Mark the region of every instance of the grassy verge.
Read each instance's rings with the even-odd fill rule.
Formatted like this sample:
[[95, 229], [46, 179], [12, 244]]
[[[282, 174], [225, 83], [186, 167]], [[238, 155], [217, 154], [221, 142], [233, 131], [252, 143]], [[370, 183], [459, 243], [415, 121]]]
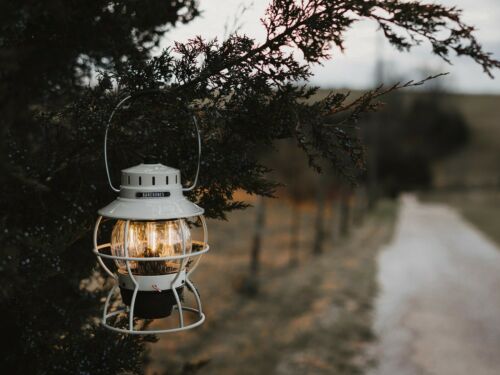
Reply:
[[500, 245], [500, 191], [492, 190], [476, 190], [478, 191], [460, 192], [451, 192], [441, 193], [435, 192], [422, 195], [424, 201], [444, 203], [456, 208], [464, 217], [495, 242]]
[[[376, 277], [377, 273], [376, 260], [378, 252], [382, 246], [390, 240], [393, 232], [396, 215], [396, 203], [392, 201], [381, 201], [374, 213], [370, 215], [362, 228], [350, 239], [334, 253], [332, 272], [335, 277], [338, 287], [332, 295], [332, 307], [329, 312], [331, 325], [321, 334], [313, 332], [311, 350], [319, 348], [327, 352], [323, 362], [331, 364], [329, 368], [322, 373], [330, 373], [351, 375], [356, 374], [362, 374], [375, 363], [370, 348], [375, 336], [372, 328], [373, 306], [377, 291]], [[309, 368], [303, 368], [304, 372], [298, 371], [295, 373], [306, 373]]]

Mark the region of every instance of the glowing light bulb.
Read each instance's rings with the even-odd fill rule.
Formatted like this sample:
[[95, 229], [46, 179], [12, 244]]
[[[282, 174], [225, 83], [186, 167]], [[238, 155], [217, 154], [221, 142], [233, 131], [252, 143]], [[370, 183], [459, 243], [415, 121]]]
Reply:
[[[181, 255], [183, 254], [183, 243], [182, 239], [184, 235], [185, 253], [190, 254], [192, 250], [192, 242], [190, 230], [185, 220], [181, 219], [176, 220], [156, 221], [130, 221], [127, 232], [127, 240], [128, 256], [137, 258], [144, 257], [163, 257]], [[178, 272], [182, 262], [181, 260], [170, 260], [166, 261], [152, 261], [146, 262], [128, 261], [133, 274], [142, 275], [160, 275]], [[124, 245], [125, 241], [125, 227], [126, 221], [119, 219], [113, 228], [111, 236], [111, 251], [114, 256], [126, 256]], [[119, 272], [124, 273], [128, 272], [125, 261], [121, 260], [115, 260]]]

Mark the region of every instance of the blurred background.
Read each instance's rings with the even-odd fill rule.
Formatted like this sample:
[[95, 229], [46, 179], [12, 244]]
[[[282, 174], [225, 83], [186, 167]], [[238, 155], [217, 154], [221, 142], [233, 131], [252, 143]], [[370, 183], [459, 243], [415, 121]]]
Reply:
[[[357, 185], [341, 182], [327, 166], [320, 176], [309, 168], [307, 159], [292, 143], [279, 143], [274, 154], [261, 155], [263, 162], [274, 170], [273, 177], [282, 184], [275, 199], [261, 199], [240, 194], [239, 198], [252, 204], [252, 208], [230, 214], [227, 222], [209, 222], [211, 250], [193, 279], [199, 285], [207, 315], [207, 323], [195, 332], [163, 337], [151, 347], [150, 373], [209, 374], [354, 374], [376, 371], [383, 374], [417, 374], [432, 370], [440, 374], [467, 374], [478, 358], [483, 359], [483, 368], [475, 367], [476, 373], [499, 373], [500, 369], [493, 353], [500, 348], [500, 337], [494, 333], [487, 339], [478, 327], [455, 322], [451, 328], [464, 336], [450, 336], [456, 347], [467, 337], [476, 337], [465, 349], [470, 356], [461, 355], [462, 349], [449, 350], [449, 346], [425, 346], [444, 355], [446, 362], [458, 361], [462, 367], [436, 368], [436, 361], [423, 351], [414, 363], [421, 361], [421, 368], [412, 368], [413, 354], [400, 352], [394, 348], [419, 344], [403, 338], [394, 340], [381, 328], [390, 317], [394, 317], [393, 326], [385, 326], [388, 331], [407, 335], [404, 318], [392, 314], [399, 309], [435, 314], [436, 303], [416, 303], [427, 296], [417, 293], [385, 305], [384, 272], [398, 269], [407, 270], [416, 280], [423, 275], [422, 269], [405, 268], [413, 256], [398, 255], [393, 243], [416, 242], [429, 249], [437, 243], [448, 252], [464, 251], [460, 269], [447, 269], [446, 282], [437, 277], [430, 286], [436, 298], [454, 294], [458, 300], [470, 299], [477, 291], [452, 284], [467, 271], [467, 262], [483, 262], [468, 245], [465, 250], [451, 244], [450, 239], [468, 230], [489, 255], [488, 262], [498, 264], [494, 272], [481, 265], [473, 271], [497, 274], [499, 261], [497, 251], [500, 244], [500, 80], [488, 78], [471, 60], [452, 58], [452, 65], [445, 64], [424, 45], [409, 53], [398, 52], [389, 46], [371, 22], [363, 22], [348, 33], [345, 52], [333, 51], [331, 60], [314, 68], [313, 84], [321, 88], [315, 100], [333, 91], [350, 91], [353, 99], [365, 90], [445, 72], [450, 73], [416, 89], [400, 90], [383, 98], [384, 106], [379, 112], [362, 118], [357, 129], [367, 148], [367, 168]], [[201, 16], [192, 22], [175, 28], [162, 40], [161, 49], [196, 35], [223, 38], [235, 30], [260, 39], [264, 36], [259, 20], [267, 4], [266, 0], [243, 1], [220, 0], [200, 3]], [[462, 7], [465, 21], [477, 26], [479, 39], [494, 56], [500, 57], [500, 3], [494, 0], [443, 0], [439, 3]], [[466, 321], [477, 320], [482, 327], [498, 323], [497, 319], [483, 320], [465, 304], [443, 303], [442, 316], [452, 311]], [[500, 312], [498, 296], [490, 292], [500, 286], [498, 276], [493, 276], [485, 290], [491, 305], [484, 308], [492, 313]], [[395, 258], [388, 271], [382, 253], [392, 251]], [[417, 282], [402, 274], [390, 284]], [[420, 261], [423, 268], [432, 268], [434, 254]], [[439, 331], [430, 319], [421, 332]], [[402, 233], [408, 225], [415, 230], [413, 234]]]

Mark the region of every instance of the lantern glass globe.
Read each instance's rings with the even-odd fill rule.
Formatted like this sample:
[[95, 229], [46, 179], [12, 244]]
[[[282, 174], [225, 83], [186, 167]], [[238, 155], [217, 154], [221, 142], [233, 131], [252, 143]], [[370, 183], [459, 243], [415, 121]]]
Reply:
[[[130, 221], [126, 235], [127, 237], [128, 257], [139, 258], [147, 258], [177, 256], [183, 254], [183, 237], [185, 246], [185, 254], [191, 253], [192, 249], [192, 242], [190, 230], [185, 220], [181, 219], [175, 220], [147, 221]], [[151, 261], [129, 261], [130, 268], [133, 274], [140, 275], [160, 275], [177, 273], [182, 265], [182, 259], [175, 260]], [[126, 220], [118, 220], [113, 228], [111, 236], [111, 255], [123, 257], [127, 256], [124, 247]], [[119, 272], [124, 274], [128, 272], [125, 260], [115, 260]]]

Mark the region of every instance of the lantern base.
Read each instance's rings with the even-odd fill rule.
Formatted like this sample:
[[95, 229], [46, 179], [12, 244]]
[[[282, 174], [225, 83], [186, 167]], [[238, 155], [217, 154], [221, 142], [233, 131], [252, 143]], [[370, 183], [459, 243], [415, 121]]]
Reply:
[[[136, 296], [133, 313], [135, 317], [146, 319], [157, 319], [170, 316], [173, 308], [177, 303], [172, 289], [168, 289], [161, 291], [138, 291]], [[134, 291], [133, 290], [120, 287], [120, 291], [123, 303], [130, 307]], [[183, 292], [183, 287], [176, 288], [179, 299], [182, 300]]]

